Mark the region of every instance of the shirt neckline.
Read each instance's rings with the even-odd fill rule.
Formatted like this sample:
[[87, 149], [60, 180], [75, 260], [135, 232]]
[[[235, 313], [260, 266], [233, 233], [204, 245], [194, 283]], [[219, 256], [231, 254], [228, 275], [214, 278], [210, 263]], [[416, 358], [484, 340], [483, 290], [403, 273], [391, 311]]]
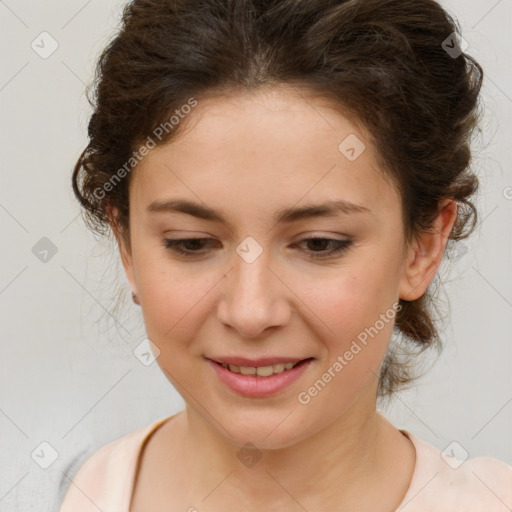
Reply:
[[441, 453], [439, 449], [433, 445], [419, 438], [407, 430], [399, 429], [400, 432], [410, 439], [414, 446], [416, 454], [416, 458], [413, 472], [409, 487], [404, 497], [394, 512], [399, 512], [409, 504], [414, 498], [416, 506], [424, 504], [421, 496], [417, 502], [417, 495], [444, 469], [444, 463], [442, 462]]
[[[426, 443], [421, 442], [418, 438], [408, 431], [403, 429], [397, 429], [412, 442], [415, 452], [415, 462], [411, 479], [407, 491], [399, 505], [394, 512], [399, 512], [417, 493], [418, 484], [420, 479], [419, 470], [422, 466], [423, 460], [423, 447]], [[166, 423], [176, 417], [180, 413], [177, 413], [171, 416], [161, 419], [150, 425], [149, 429], [144, 436], [142, 441], [139, 445], [135, 465], [135, 469], [130, 476], [130, 485], [128, 493], [128, 504], [127, 511], [130, 512], [133, 500], [133, 494], [135, 489], [135, 485], [140, 469], [140, 465], [142, 453], [145, 446], [153, 434]]]
[[129, 475], [130, 483], [129, 489], [127, 495], [127, 512], [131, 512], [132, 503], [136, 480], [139, 474], [140, 468], [140, 464], [143, 450], [145, 446], [153, 434], [161, 427], [166, 423], [176, 417], [179, 413], [173, 415], [159, 420], [150, 425], [149, 429], [144, 436], [142, 442], [138, 446], [138, 450], [135, 464], [135, 468], [131, 475]]

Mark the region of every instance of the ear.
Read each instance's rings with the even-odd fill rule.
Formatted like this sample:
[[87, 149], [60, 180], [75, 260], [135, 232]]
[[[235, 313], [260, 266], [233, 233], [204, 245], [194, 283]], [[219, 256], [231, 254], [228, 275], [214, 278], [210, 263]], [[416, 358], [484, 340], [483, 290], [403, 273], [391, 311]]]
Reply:
[[424, 294], [428, 286], [435, 276], [441, 263], [448, 238], [457, 217], [457, 203], [451, 199], [444, 199], [440, 204], [439, 212], [432, 229], [417, 236], [407, 253], [403, 275], [399, 287], [399, 298], [409, 301], [416, 300]]
[[107, 214], [109, 219], [109, 223], [116, 239], [125, 273], [130, 284], [133, 292], [137, 293], [134, 274], [132, 254], [128, 234], [124, 233], [119, 222], [119, 210], [114, 207], [107, 207]]

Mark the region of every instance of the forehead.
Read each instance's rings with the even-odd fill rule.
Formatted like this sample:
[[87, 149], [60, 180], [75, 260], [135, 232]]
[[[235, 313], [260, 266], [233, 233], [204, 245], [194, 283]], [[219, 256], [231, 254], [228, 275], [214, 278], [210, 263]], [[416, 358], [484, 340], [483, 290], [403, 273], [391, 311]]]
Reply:
[[155, 148], [136, 167], [130, 188], [133, 201], [149, 206], [153, 201], [186, 196], [195, 200], [202, 200], [212, 207], [238, 203], [247, 207], [261, 205], [260, 214], [272, 207], [271, 216], [275, 210], [298, 203], [302, 199], [307, 203], [341, 199], [383, 210], [397, 208], [397, 192], [379, 167], [375, 150], [364, 128], [354, 119], [343, 114], [328, 100], [294, 88], [280, 87], [198, 99], [198, 105], [182, 120], [185, 124], [176, 139]]

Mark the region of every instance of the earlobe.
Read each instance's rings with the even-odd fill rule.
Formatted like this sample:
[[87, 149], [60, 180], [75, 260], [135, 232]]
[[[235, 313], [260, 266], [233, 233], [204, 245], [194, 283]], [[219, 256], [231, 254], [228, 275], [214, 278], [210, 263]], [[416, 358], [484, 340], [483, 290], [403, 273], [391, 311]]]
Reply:
[[403, 273], [399, 288], [399, 297], [404, 300], [411, 301], [415, 300], [422, 296], [435, 276], [441, 264], [447, 241], [457, 217], [457, 203], [451, 199], [445, 199], [440, 204], [439, 214], [430, 230], [424, 232], [417, 236], [408, 253], [404, 266]]
[[415, 247], [415, 249], [411, 248], [409, 255], [400, 284], [399, 291], [399, 297], [404, 300], [408, 301], [412, 301], [417, 299], [423, 295], [431, 281], [435, 275], [437, 268], [430, 252], [425, 249], [420, 242]]

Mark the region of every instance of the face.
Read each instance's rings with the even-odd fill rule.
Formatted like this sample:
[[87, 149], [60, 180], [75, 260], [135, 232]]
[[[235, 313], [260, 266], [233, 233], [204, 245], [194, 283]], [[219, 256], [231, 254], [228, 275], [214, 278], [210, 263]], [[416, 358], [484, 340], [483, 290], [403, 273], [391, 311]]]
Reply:
[[[158, 366], [192, 409], [220, 435], [238, 444], [252, 442], [262, 448], [285, 447], [315, 434], [346, 415], [351, 405], [369, 396], [368, 407], [374, 407], [378, 373], [391, 337], [398, 299], [412, 287], [403, 253], [402, 214], [398, 192], [383, 174], [366, 133], [320, 99], [288, 89], [274, 89], [202, 100], [189, 115], [187, 130], [176, 140], [152, 150], [133, 172], [130, 188], [130, 249], [120, 246], [125, 272], [140, 301], [148, 338], [159, 349]], [[256, 372], [273, 376], [237, 374], [237, 367], [270, 367]], [[294, 369], [282, 371], [284, 362], [301, 362]], [[217, 363], [232, 362], [234, 372]], [[342, 207], [342, 201], [359, 207]]]

